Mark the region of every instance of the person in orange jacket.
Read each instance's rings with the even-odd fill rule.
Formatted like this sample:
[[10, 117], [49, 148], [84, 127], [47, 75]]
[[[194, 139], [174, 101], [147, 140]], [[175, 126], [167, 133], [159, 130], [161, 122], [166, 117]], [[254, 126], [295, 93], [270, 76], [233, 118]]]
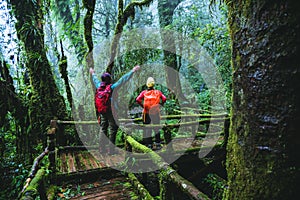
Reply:
[[[143, 124], [159, 124], [160, 122], [160, 106], [163, 106], [167, 99], [164, 94], [160, 91], [154, 88], [155, 83], [154, 78], [150, 77], [147, 79], [146, 86], [147, 84], [147, 89], [141, 92], [136, 99], [136, 101], [139, 105], [143, 107]], [[159, 131], [159, 127], [157, 127], [153, 129], [155, 133], [155, 141], [153, 146], [152, 141], [152, 129], [145, 128], [143, 138], [143, 144], [150, 148], [161, 149], [161, 140]]]

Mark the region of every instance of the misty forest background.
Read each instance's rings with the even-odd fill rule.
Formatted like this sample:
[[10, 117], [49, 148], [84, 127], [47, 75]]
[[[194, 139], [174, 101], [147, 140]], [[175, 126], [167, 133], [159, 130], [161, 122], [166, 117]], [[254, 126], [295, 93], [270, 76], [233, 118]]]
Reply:
[[[227, 171], [227, 189], [219, 198], [230, 199], [290, 199], [295, 196], [299, 181], [298, 151], [299, 141], [299, 89], [300, 85], [299, 62], [299, 3], [295, 0], [228, 1], [152, 0], [134, 1], [124, 0], [0, 0], [0, 60], [1, 64], [0, 73], [0, 171], [2, 179], [0, 194], [0, 199], [15, 199], [20, 191], [36, 156], [46, 148], [46, 134], [51, 119], [76, 120], [95, 120], [93, 101], [94, 89], [89, 76], [89, 67], [95, 68], [97, 74], [107, 71], [113, 74], [113, 79], [117, 80], [137, 64], [142, 66], [142, 73], [149, 74], [150, 66], [160, 66], [159, 70], [166, 74], [166, 85], [157, 86], [169, 97], [163, 112], [174, 115], [179, 108], [178, 99], [186, 100], [195, 99], [199, 110], [209, 113], [210, 110], [226, 112], [230, 117], [230, 128], [227, 146], [227, 159], [223, 166]], [[189, 38], [199, 46], [203, 47], [208, 55], [207, 62], [211, 62], [220, 74], [222, 87], [213, 89], [208, 87], [200, 73], [179, 55], [192, 56], [192, 48], [181, 44], [182, 38]], [[132, 32], [138, 28], [147, 32], [147, 28], [173, 31], [178, 34], [171, 39], [162, 37], [160, 42], [163, 47], [175, 49], [173, 54], [159, 49], [143, 48], [127, 52], [131, 44], [122, 42], [118, 35]], [[60, 145], [79, 145], [81, 141], [75, 128], [67, 125], [65, 134], [58, 137]], [[129, 107], [133, 109], [137, 106], [133, 98], [144, 88], [140, 87], [134, 94], [129, 94]], [[163, 64], [184, 75], [185, 79], [174, 77]], [[183, 86], [188, 82], [191, 86], [194, 93], [186, 93]], [[212, 97], [223, 103], [215, 107], [211, 105]], [[103, 53], [104, 46], [109, 53]]]

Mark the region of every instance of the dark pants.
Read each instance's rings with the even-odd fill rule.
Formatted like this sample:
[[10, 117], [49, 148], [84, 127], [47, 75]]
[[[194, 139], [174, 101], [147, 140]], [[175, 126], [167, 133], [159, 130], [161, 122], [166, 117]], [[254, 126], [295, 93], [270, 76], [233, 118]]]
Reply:
[[[155, 135], [155, 142], [160, 143], [160, 135], [159, 131], [160, 127], [159, 127], [151, 129], [147, 128], [144, 129], [143, 142], [146, 146], [152, 144], [152, 130], [154, 131]], [[155, 114], [143, 113], [143, 124], [160, 124], [160, 113]]]
[[103, 149], [109, 144], [108, 138], [112, 143], [111, 148], [115, 144], [117, 132], [119, 127], [118, 126], [114, 118], [111, 110], [108, 111], [108, 112], [104, 114], [100, 114], [101, 123], [100, 124], [101, 128], [100, 129], [100, 148], [104, 148]]

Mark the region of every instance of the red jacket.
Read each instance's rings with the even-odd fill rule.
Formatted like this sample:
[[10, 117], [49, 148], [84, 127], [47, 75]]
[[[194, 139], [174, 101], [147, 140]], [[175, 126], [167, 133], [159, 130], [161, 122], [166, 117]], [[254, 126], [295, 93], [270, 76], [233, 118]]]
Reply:
[[[148, 113], [149, 111], [145, 109], [142, 100], [143, 102], [144, 96], [144, 94], [148, 91], [149, 91], [149, 89], [148, 89], [141, 92], [136, 99], [136, 102], [144, 108], [143, 112], [144, 113]], [[159, 91], [158, 92], [160, 96], [161, 102], [161, 104], [164, 104], [165, 103], [167, 98], [163, 95], [161, 91], [157, 90], [155, 91]], [[151, 90], [152, 90], [154, 89], [150, 89]]]

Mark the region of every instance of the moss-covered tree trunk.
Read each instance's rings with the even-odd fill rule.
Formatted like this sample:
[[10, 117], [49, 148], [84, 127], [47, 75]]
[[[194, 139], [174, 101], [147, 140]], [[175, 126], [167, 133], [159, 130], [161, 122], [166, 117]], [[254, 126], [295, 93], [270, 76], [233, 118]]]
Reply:
[[[10, 75], [8, 66], [6, 62], [0, 59], [0, 96], [2, 97], [0, 100], [0, 126], [4, 132], [12, 129], [11, 125], [15, 123], [15, 128], [16, 144], [16, 148], [18, 159], [22, 160], [27, 161], [31, 158], [29, 154], [30, 150], [29, 146], [27, 145], [29, 140], [28, 133], [26, 132], [28, 124], [28, 108], [26, 105], [25, 98], [21, 96], [22, 94], [17, 94], [13, 83], [13, 79]], [[2, 157], [7, 145], [5, 144], [2, 136], [0, 136], [0, 156]], [[14, 118], [14, 122], [7, 117], [8, 112]]]
[[[26, 68], [28, 69], [30, 77], [30, 83], [32, 86], [32, 93], [29, 108], [30, 129], [29, 131], [31, 135], [30, 138], [32, 148], [38, 143], [42, 141], [46, 144], [45, 131], [49, 124], [50, 120], [56, 117], [64, 119], [67, 118], [67, 113], [65, 103], [63, 98], [60, 94], [54, 80], [51, 69], [47, 59], [44, 45], [43, 22], [42, 1], [11, 0], [13, 8], [14, 15], [17, 20], [16, 27], [18, 38], [23, 42], [27, 57]], [[64, 142], [64, 137], [62, 134], [60, 140]]]
[[84, 20], [84, 34], [85, 40], [87, 44], [88, 48], [88, 52], [86, 56], [87, 65], [88, 69], [90, 68], [94, 68], [93, 51], [93, 40], [92, 33], [93, 23], [93, 19], [95, 7], [96, 0], [83, 0], [83, 4], [84, 6], [87, 10]]
[[176, 97], [182, 100], [185, 100], [185, 98], [183, 94], [182, 95], [181, 85], [179, 77], [179, 73], [175, 73], [173, 72], [178, 72], [180, 68], [180, 65], [178, 61], [177, 63], [177, 58], [175, 41], [174, 37], [176, 36], [170, 31], [165, 34], [163, 29], [171, 25], [173, 21], [173, 14], [175, 9], [182, 0], [159, 0], [158, 3], [159, 22], [162, 30], [162, 43], [164, 51], [164, 62], [167, 80], [167, 84], [169, 89], [175, 94], [176, 94]]
[[63, 43], [62, 45], [62, 40], [60, 40], [60, 49], [61, 55], [59, 57], [59, 69], [61, 76], [62, 79], [64, 80], [66, 92], [67, 94], [67, 98], [69, 105], [70, 108], [74, 107], [73, 106], [73, 99], [70, 84], [68, 76], [68, 72], [67, 70], [68, 64], [66, 55], [64, 54]]
[[229, 9], [229, 21], [232, 43], [232, 62], [234, 70], [233, 79], [233, 94], [232, 115], [229, 139], [227, 147], [227, 167], [229, 183], [226, 199], [296, 199], [299, 195], [296, 189], [299, 188], [299, 158], [300, 136], [299, 132], [300, 112], [300, 78], [299, 25], [300, 17], [298, 0], [259, 0], [249, 0], [245, 1], [227, 1]]

